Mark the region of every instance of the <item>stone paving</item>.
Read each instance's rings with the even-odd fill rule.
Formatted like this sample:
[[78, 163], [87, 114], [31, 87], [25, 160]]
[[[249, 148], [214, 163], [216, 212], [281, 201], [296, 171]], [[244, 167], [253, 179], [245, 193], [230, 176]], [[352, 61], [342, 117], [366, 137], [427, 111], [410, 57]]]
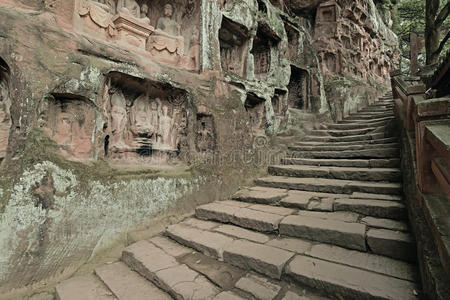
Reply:
[[415, 299], [419, 291], [416, 284], [418, 276], [415, 260], [415, 243], [408, 227], [406, 209], [402, 199], [401, 172], [399, 168], [399, 146], [395, 137], [387, 129], [392, 117], [392, 99], [384, 97], [377, 102], [337, 124], [330, 124], [322, 129], [313, 131], [302, 141], [290, 147], [294, 158], [284, 159], [281, 165], [268, 167], [269, 176], [255, 180], [256, 186], [240, 190], [230, 200], [214, 202], [197, 207], [194, 216], [171, 226], [161, 235], [132, 244], [123, 251], [121, 261], [97, 268], [94, 275], [73, 278], [61, 283], [56, 290], [60, 300], [83, 299], [208, 299], [222, 300], [245, 299], [291, 300], [304, 299]]

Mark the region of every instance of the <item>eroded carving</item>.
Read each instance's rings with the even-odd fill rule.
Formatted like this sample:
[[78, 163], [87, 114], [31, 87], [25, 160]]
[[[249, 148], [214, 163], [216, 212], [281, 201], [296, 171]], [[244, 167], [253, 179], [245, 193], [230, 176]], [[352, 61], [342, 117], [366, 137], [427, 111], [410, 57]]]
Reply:
[[116, 10], [116, 5], [114, 0], [81, 0], [80, 3], [79, 14], [88, 24], [91, 29], [97, 29], [106, 31], [112, 37], [115, 33], [115, 26], [112, 21], [112, 17]]
[[114, 74], [111, 81], [105, 88], [104, 111], [105, 118], [107, 122], [105, 134], [105, 157], [121, 162], [133, 162], [137, 161], [148, 162], [166, 162], [180, 153], [180, 149], [185, 142], [187, 125], [186, 97], [181, 90], [161, 86], [155, 83], [142, 88], [130, 79], [118, 74]]
[[215, 149], [216, 143], [214, 120], [213, 115], [206, 115], [198, 112], [197, 117], [197, 133], [196, 138], [197, 150], [201, 152], [211, 151]]
[[250, 123], [254, 133], [257, 133], [265, 130], [266, 125], [265, 106], [265, 100], [256, 96], [252, 94], [248, 94], [244, 105], [249, 117]]
[[254, 57], [254, 72], [257, 77], [261, 78], [266, 76], [270, 69], [271, 61], [271, 48], [275, 46], [278, 41], [274, 40], [271, 35], [266, 34], [262, 28], [262, 26], [258, 26], [256, 37], [254, 38], [253, 45], [251, 52]]
[[309, 108], [309, 92], [308, 81], [309, 79], [308, 72], [294, 66], [291, 66], [291, 72], [290, 81], [288, 85], [288, 92], [289, 90], [288, 99], [288, 107], [292, 108], [301, 109], [305, 110]]
[[10, 113], [11, 101], [9, 87], [9, 70], [7, 66], [1, 62], [3, 62], [0, 57], [0, 160], [5, 157], [8, 144], [9, 133], [11, 125], [11, 118]]
[[231, 21], [224, 17], [222, 23], [219, 33], [220, 50], [222, 71], [231, 72], [236, 74], [240, 76], [244, 76], [244, 70], [247, 52], [246, 50], [248, 46], [248, 36], [245, 31], [238, 24]]
[[45, 118], [46, 122], [43, 124], [44, 130], [59, 146], [60, 152], [63, 156], [69, 159], [80, 160], [86, 160], [94, 157], [94, 143], [93, 138], [95, 135], [95, 108], [85, 100], [75, 96], [56, 95], [48, 100], [48, 109], [45, 113]]

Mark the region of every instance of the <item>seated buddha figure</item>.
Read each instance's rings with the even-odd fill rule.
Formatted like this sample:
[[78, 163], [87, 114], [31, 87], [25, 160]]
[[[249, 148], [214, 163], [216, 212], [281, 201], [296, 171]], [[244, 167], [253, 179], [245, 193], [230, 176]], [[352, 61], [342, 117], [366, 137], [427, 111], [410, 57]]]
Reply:
[[180, 34], [180, 26], [176, 21], [172, 19], [173, 13], [173, 6], [170, 4], [166, 4], [164, 7], [164, 16], [159, 18], [156, 25], [156, 29], [164, 32], [172, 36], [179, 36]]

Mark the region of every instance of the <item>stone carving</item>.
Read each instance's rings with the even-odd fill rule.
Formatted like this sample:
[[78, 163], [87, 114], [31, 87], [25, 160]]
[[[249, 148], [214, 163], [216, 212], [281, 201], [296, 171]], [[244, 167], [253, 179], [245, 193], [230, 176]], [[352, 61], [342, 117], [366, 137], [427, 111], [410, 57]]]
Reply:
[[178, 64], [181, 58], [184, 54], [184, 38], [181, 34], [181, 26], [173, 17], [174, 10], [172, 4], [166, 4], [164, 7], [164, 15], [158, 19], [155, 31], [150, 37], [147, 44], [147, 48], [153, 56], [166, 63], [174, 64]]
[[112, 15], [116, 13], [116, 8], [114, 0], [81, 0], [80, 2], [79, 15], [87, 21], [92, 24], [92, 23], [101, 28], [107, 31], [110, 36], [113, 36], [115, 33], [115, 26], [112, 21]]
[[60, 152], [63, 156], [69, 159], [82, 160], [93, 158], [94, 154], [94, 144], [91, 138], [94, 136], [95, 120], [95, 108], [82, 99], [58, 97], [49, 98], [48, 109], [45, 113], [46, 122], [43, 124], [44, 130], [59, 146]]
[[178, 91], [156, 86], [149, 87], [145, 90], [141, 90], [137, 97], [133, 92], [129, 91], [116, 79], [112, 87], [105, 87], [109, 92], [104, 95], [108, 98], [104, 100], [104, 115], [107, 121], [107, 125], [105, 133], [105, 155], [114, 160], [131, 162], [136, 161], [153, 162], [157, 160], [167, 161], [169, 158], [177, 156], [186, 135], [187, 121], [185, 97]]
[[208, 115], [198, 114], [197, 117], [197, 137], [196, 135], [197, 143], [197, 150], [201, 152], [211, 151], [215, 149], [215, 138], [214, 121], [212, 115]]
[[219, 31], [220, 53], [222, 70], [227, 72], [231, 72], [236, 74], [240, 76], [244, 76], [244, 70], [245, 62], [247, 58], [247, 50], [249, 37], [237, 24], [229, 20], [224, 17], [222, 21], [222, 25]]
[[261, 98], [255, 96], [251, 94], [248, 94], [244, 105], [249, 117], [251, 127], [255, 133], [265, 130], [266, 121], [265, 114], [265, 100]]
[[123, 13], [132, 16], [137, 19], [141, 18], [141, 9], [138, 3], [134, 0], [119, 0], [118, 3], [118, 9], [117, 9], [119, 13]]
[[10, 111], [11, 103], [7, 79], [6, 80], [6, 75], [3, 74], [0, 68], [0, 159], [5, 157], [8, 143], [9, 134], [11, 123]]

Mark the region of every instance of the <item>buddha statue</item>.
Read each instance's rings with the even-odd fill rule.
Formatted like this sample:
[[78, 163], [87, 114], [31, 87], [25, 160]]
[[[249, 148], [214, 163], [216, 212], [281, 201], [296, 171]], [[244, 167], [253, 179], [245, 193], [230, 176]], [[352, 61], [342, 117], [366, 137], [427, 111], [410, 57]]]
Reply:
[[159, 18], [157, 22], [156, 29], [164, 32], [170, 35], [175, 36], [179, 36], [181, 27], [180, 26], [176, 21], [172, 19], [173, 13], [173, 6], [169, 3], [164, 6], [164, 16]]
[[117, 9], [119, 13], [123, 13], [131, 16], [137, 19], [141, 19], [141, 9], [136, 0], [119, 0], [118, 5], [118, 9]]

